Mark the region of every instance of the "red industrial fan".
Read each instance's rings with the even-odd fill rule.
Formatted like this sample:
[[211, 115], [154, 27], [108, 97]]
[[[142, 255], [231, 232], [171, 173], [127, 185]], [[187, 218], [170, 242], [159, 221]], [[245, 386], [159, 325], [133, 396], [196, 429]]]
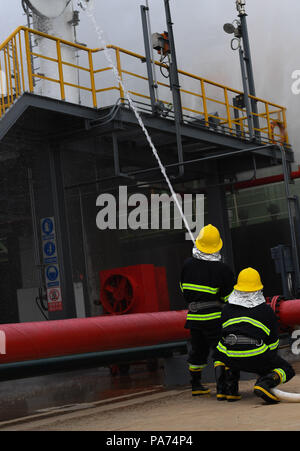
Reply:
[[100, 300], [105, 314], [110, 314], [114, 315], [130, 313], [141, 313], [161, 311], [166, 311], [170, 310], [168, 291], [166, 276], [166, 271], [164, 267], [156, 267], [151, 264], [142, 264], [138, 265], [108, 270], [100, 271], [100, 284], [101, 288], [100, 295]]
[[103, 285], [101, 292], [101, 300], [103, 307], [107, 313], [114, 314], [124, 314], [131, 310], [134, 306], [135, 298], [136, 287], [134, 281], [130, 280], [127, 276], [120, 274], [113, 274], [106, 279]]

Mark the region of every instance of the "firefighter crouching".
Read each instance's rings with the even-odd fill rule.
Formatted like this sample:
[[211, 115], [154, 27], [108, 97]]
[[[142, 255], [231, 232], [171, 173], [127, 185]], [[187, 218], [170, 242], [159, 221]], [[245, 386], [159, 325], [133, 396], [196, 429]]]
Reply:
[[270, 390], [279, 384], [289, 381], [295, 374], [294, 370], [290, 364], [278, 355], [277, 351], [279, 342], [278, 333], [278, 324], [276, 316], [271, 307], [267, 305], [262, 292], [263, 287], [259, 273], [254, 268], [247, 268], [240, 272], [237, 282], [222, 312], [222, 337], [217, 346], [214, 358], [214, 364], [225, 372], [225, 365], [230, 368], [226, 371], [226, 397], [228, 401], [234, 401], [241, 398], [238, 389], [240, 370], [260, 375], [254, 386], [254, 393], [270, 404], [280, 401]]
[[[193, 249], [193, 256], [187, 259], [184, 263], [181, 275], [181, 289], [186, 302], [188, 306], [188, 313], [185, 328], [190, 329], [191, 337], [191, 350], [189, 354], [189, 371], [191, 376], [192, 392], [193, 396], [208, 394], [210, 390], [201, 384], [201, 373], [203, 369], [207, 364], [208, 356], [211, 348], [215, 348], [220, 338], [221, 328], [221, 313], [223, 306], [233, 289], [234, 281], [234, 275], [229, 266], [221, 261], [221, 256], [220, 251], [223, 245], [218, 229], [210, 224], [202, 228]], [[222, 381], [219, 381], [219, 385], [218, 396], [224, 396], [223, 391]], [[215, 369], [218, 373], [219, 368]]]

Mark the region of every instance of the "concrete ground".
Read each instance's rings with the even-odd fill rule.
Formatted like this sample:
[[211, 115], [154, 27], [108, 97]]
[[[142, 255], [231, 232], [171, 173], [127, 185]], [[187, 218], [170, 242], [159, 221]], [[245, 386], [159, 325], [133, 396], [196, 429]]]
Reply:
[[[0, 430], [5, 431], [296, 431], [300, 430], [300, 404], [282, 402], [275, 405], [267, 405], [253, 394], [252, 389], [255, 379], [240, 381], [241, 400], [234, 403], [216, 401], [214, 383], [208, 383], [212, 392], [210, 396], [192, 398], [189, 387], [183, 387], [172, 389], [166, 389], [162, 386], [158, 385], [147, 388], [142, 388], [136, 392], [94, 402], [77, 404], [55, 408], [45, 409], [26, 418], [0, 422]], [[291, 381], [279, 388], [284, 391], [300, 393], [300, 361], [293, 364], [297, 374]]]

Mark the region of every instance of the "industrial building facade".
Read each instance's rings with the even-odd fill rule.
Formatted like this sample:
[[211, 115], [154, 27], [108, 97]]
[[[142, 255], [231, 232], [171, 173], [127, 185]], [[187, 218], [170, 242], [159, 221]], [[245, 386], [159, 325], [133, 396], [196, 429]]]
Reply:
[[[165, 269], [165, 273], [156, 288], [159, 294], [167, 287], [163, 306], [175, 310], [185, 309], [179, 286], [180, 271], [183, 261], [191, 252], [192, 244], [186, 237], [186, 229], [98, 229], [96, 221], [98, 212], [97, 199], [102, 192], [116, 196], [120, 186], [126, 186], [128, 194], [141, 193], [145, 195], [170, 193], [128, 99], [129, 94], [156, 148], [177, 194], [205, 195], [205, 223], [212, 223], [219, 227], [224, 241], [224, 258], [238, 271], [247, 266], [253, 266], [261, 272], [266, 296], [280, 294], [281, 280], [270, 262], [270, 249], [279, 244], [290, 245], [290, 233], [283, 181], [269, 185], [237, 187], [237, 174], [246, 172], [256, 180], [256, 172], [273, 166], [281, 173], [282, 148], [288, 165], [293, 162], [293, 153], [286, 134], [281, 134], [287, 127], [284, 107], [181, 70], [176, 71], [180, 81], [180, 90], [172, 78], [172, 68], [165, 62], [155, 62], [161, 77], [155, 82], [160, 92], [160, 102], [156, 101], [150, 78], [149, 57], [109, 45], [115, 68], [109, 66], [102, 48], [92, 49], [44, 32], [39, 28], [19, 27], [0, 47], [1, 58], [0, 63], [2, 92], [0, 134], [1, 207], [0, 244], [0, 323], [7, 323], [103, 315], [104, 310], [101, 300], [101, 272], [112, 270], [136, 267], [136, 275], [143, 264]], [[112, 307], [121, 302], [139, 302], [132, 291], [142, 283], [130, 276], [110, 286]], [[299, 186], [297, 178], [291, 189], [297, 194]], [[250, 103], [255, 104], [255, 109], [249, 110]], [[37, 58], [40, 62], [39, 68], [35, 66]]]

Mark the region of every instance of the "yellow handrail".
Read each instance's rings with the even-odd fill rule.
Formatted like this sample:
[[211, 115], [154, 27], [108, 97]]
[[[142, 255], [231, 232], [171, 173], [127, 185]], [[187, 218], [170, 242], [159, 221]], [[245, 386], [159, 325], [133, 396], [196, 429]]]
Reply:
[[[27, 91], [34, 93], [36, 83], [40, 80], [44, 83], [55, 83], [59, 88], [59, 99], [68, 101], [66, 87], [76, 89], [90, 96], [91, 105], [96, 108], [103, 106], [99, 101], [103, 97], [104, 93], [117, 91], [122, 102], [126, 101], [122, 82], [116, 87], [112, 76], [113, 85], [103, 86], [103, 74], [107, 74], [111, 67], [102, 67], [98, 60], [101, 56], [103, 48], [91, 48], [34, 30], [20, 25], [0, 46], [0, 117], [21, 94]], [[179, 69], [180, 82], [184, 87], [187, 82], [189, 88], [181, 87], [182, 107], [184, 114], [191, 113], [199, 119], [203, 118], [203, 124], [209, 127], [212, 120], [227, 133], [247, 138], [248, 129], [248, 119], [246, 109], [241, 105], [234, 105], [233, 100], [237, 95], [242, 97], [244, 92]], [[116, 66], [120, 80], [130, 77], [131, 81], [136, 80], [133, 87], [127, 88], [131, 95], [144, 99], [149, 103], [148, 78], [143, 74], [135, 72], [137, 65], [134, 70], [124, 67], [122, 57], [130, 58], [130, 62], [137, 60], [144, 63], [145, 57], [137, 53], [112, 45], [106, 47], [115, 53]], [[280, 122], [287, 128], [286, 108], [258, 97], [249, 96], [257, 102], [258, 110], [259, 128], [254, 129], [267, 141], [279, 141], [283, 138], [274, 132], [273, 121]], [[56, 50], [54, 55], [44, 54], [40, 51], [35, 53], [31, 47], [31, 34], [38, 38], [43, 38], [54, 42]], [[34, 70], [32, 62], [36, 58], [47, 61], [57, 67], [57, 78], [52, 74], [42, 74]], [[65, 47], [86, 56], [87, 64], [75, 64], [64, 59], [62, 51]], [[67, 67], [76, 70], [80, 73], [89, 75], [85, 85], [68, 80], [64, 73]], [[158, 88], [166, 90], [165, 97], [170, 95], [169, 84], [158, 80]], [[168, 66], [162, 62], [154, 61], [157, 67], [164, 70], [168, 70]], [[164, 104], [171, 104], [170, 100], [162, 96], [159, 100]], [[144, 87], [140, 90], [136, 87], [136, 83], [145, 83]], [[193, 90], [190, 86], [195, 83], [197, 87]], [[284, 141], [288, 143], [287, 133]], [[214, 113], [217, 107], [220, 113]], [[188, 103], [184, 100], [188, 96]]]

